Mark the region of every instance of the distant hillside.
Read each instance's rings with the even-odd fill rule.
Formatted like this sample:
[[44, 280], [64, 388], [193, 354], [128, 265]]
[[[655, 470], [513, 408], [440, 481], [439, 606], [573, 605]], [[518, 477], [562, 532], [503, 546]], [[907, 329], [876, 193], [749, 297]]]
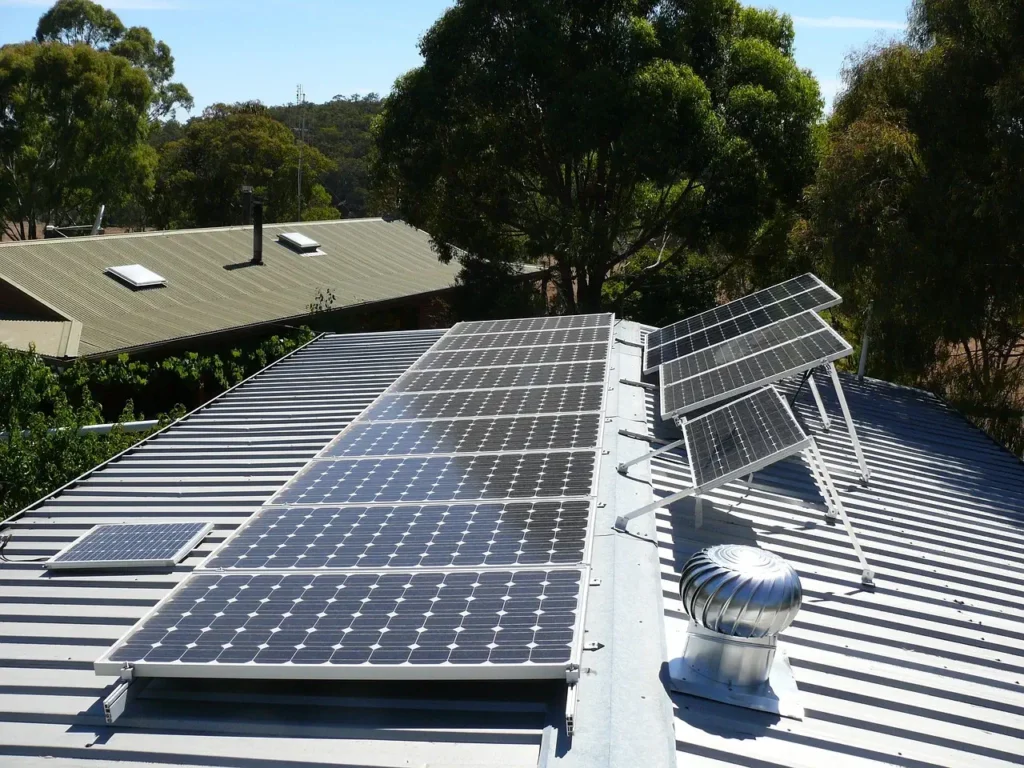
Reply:
[[[305, 104], [306, 141], [338, 164], [338, 169], [326, 175], [324, 184], [344, 217], [353, 218], [374, 215], [367, 207], [368, 188], [367, 171], [367, 156], [371, 145], [370, 126], [381, 105], [381, 98], [374, 94], [363, 96], [336, 96], [331, 101], [321, 104]], [[269, 107], [273, 117], [294, 129], [299, 127], [299, 111], [295, 105]]]

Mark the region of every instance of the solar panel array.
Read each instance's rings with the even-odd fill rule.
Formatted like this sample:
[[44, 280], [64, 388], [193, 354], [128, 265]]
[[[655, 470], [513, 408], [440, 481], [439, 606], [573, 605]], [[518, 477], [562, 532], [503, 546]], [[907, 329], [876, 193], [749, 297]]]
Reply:
[[804, 449], [809, 441], [788, 407], [774, 388], [768, 387], [686, 422], [684, 428], [688, 456], [694, 475], [694, 484], [698, 489], [715, 486]]
[[808, 273], [765, 289], [654, 331], [647, 336], [644, 372], [649, 374], [665, 363], [807, 311], [820, 311], [841, 302], [841, 297], [812, 274]]
[[160, 675], [370, 679], [560, 677], [579, 652], [581, 620], [611, 337], [611, 314], [458, 324], [213, 554], [211, 558], [96, 664], [97, 672], [109, 672], [127, 663]]
[[169, 567], [178, 563], [213, 527], [212, 523], [190, 522], [186, 523], [115, 524], [96, 526], [43, 564], [50, 569], [87, 569], [142, 567]]

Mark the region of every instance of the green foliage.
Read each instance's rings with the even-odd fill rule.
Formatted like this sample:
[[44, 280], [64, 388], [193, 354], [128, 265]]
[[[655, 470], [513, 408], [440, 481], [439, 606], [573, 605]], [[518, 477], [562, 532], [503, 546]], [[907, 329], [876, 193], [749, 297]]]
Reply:
[[82, 360], [57, 373], [37, 355], [0, 347], [0, 445], [0, 520], [20, 509], [133, 444], [147, 433], [126, 433], [116, 428], [106, 435], [80, 435], [77, 430], [89, 424], [143, 420], [146, 413], [134, 411], [137, 403], [160, 419], [161, 425], [174, 420], [312, 339], [309, 329], [299, 329], [285, 336], [274, 336], [222, 355], [189, 353], [156, 361], [135, 360], [123, 355], [113, 360], [94, 362]]
[[538, 288], [536, 279], [526, 278], [519, 268], [505, 263], [473, 260], [465, 263], [456, 280], [457, 288], [450, 299], [451, 322], [520, 317], [531, 317], [545, 314], [545, 299]]
[[675, 255], [671, 263], [664, 264], [655, 271], [661, 249], [652, 247], [644, 249], [627, 261], [604, 285], [606, 304], [620, 307], [619, 314], [626, 319], [655, 326], [662, 327], [712, 307], [716, 302], [716, 277], [714, 269], [708, 260], [684, 254]]
[[[336, 96], [325, 104], [307, 104], [303, 106], [308, 144], [324, 154], [335, 165], [322, 176], [322, 183], [329, 196], [329, 204], [337, 208], [346, 219], [371, 215], [369, 204], [368, 156], [372, 146], [371, 123], [381, 106], [381, 100], [375, 93], [364, 96], [354, 95], [350, 97]], [[292, 128], [300, 127], [300, 109], [294, 105], [269, 108], [272, 116]]]
[[313, 301], [308, 305], [309, 313], [312, 314], [326, 312], [332, 309], [336, 300], [336, 296], [332, 289], [328, 288], [325, 290], [318, 287], [315, 292]]
[[[161, 227], [201, 227], [243, 223], [245, 217], [241, 192], [242, 185], [252, 186], [256, 196], [265, 201], [265, 221], [295, 221], [298, 213], [296, 179], [299, 156], [299, 146], [291, 130], [271, 116], [268, 109], [257, 101], [231, 105], [217, 104], [204, 111], [202, 117], [188, 121], [180, 139], [162, 145], [157, 178], [155, 221]], [[315, 148], [307, 147], [303, 150], [303, 211], [322, 218], [338, 218], [338, 211], [332, 207], [320, 181], [334, 167], [331, 161]]]
[[58, 0], [40, 19], [35, 35], [36, 42], [54, 42], [70, 45], [82, 44], [100, 50], [107, 50], [128, 60], [147, 75], [152, 87], [151, 118], [156, 119], [174, 115], [177, 106], [190, 110], [194, 103], [185, 85], [170, 81], [174, 74], [174, 60], [169, 47], [162, 41], [157, 41], [147, 27], [126, 28], [115, 13], [89, 0]]
[[100, 203], [115, 205], [130, 195], [143, 193], [151, 183], [156, 154], [144, 143], [148, 125], [146, 114], [152, 91], [145, 74], [121, 57], [80, 44], [30, 43], [0, 47], [0, 170], [0, 219], [5, 222], [7, 235], [15, 239], [37, 236], [37, 222], [64, 224], [91, 217]]
[[794, 203], [814, 172], [814, 127], [822, 106], [815, 81], [793, 63], [791, 21], [773, 12], [744, 8], [735, 0], [670, 0], [666, 2], [538, 0], [496, 4], [485, 0], [459, 0], [425, 35], [420, 45], [425, 64], [399, 79], [376, 124], [372, 172], [377, 207], [396, 213], [432, 235], [441, 258], [508, 263], [551, 258], [562, 305], [571, 312], [599, 309], [607, 276], [664, 237], [672, 246], [658, 266], [613, 292], [623, 303], [684, 255], [729, 261], [743, 257], [765, 221]]
[[1024, 165], [1024, 99], [1020, 97], [1024, 74], [1024, 6], [999, 0], [915, 0], [907, 40], [864, 52], [845, 71], [846, 90], [836, 104], [824, 161], [808, 194], [810, 220], [794, 232], [801, 248], [819, 255], [847, 297], [843, 307], [856, 314], [873, 301], [871, 372], [878, 376], [934, 386], [993, 434], [1024, 451], [1024, 182], [1019, 171]]

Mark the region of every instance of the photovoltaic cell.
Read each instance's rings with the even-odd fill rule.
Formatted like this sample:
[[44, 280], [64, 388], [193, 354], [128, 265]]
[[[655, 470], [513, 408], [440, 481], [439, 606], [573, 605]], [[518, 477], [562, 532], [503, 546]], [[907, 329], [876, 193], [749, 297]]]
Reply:
[[304, 507], [266, 507], [219, 550], [204, 568], [254, 570], [259, 569], [424, 568], [573, 565], [583, 560], [590, 504], [586, 501], [410, 505], [402, 506]]
[[610, 328], [606, 327], [585, 328], [542, 331], [523, 333], [485, 334], [445, 336], [435, 345], [434, 349], [447, 351], [476, 349], [533, 346], [545, 346], [553, 344], [571, 344], [607, 342], [610, 335]]
[[580, 361], [603, 360], [607, 358], [608, 347], [607, 343], [574, 345], [559, 345], [543, 347], [526, 347], [427, 353], [415, 366], [416, 371], [435, 369], [468, 368], [499, 366], [511, 367], [540, 364], [567, 363]]
[[797, 315], [821, 308], [833, 294], [828, 288], [818, 288], [754, 311], [672, 340], [657, 348], [648, 347], [645, 359], [645, 372], [653, 371], [658, 366], [679, 358]]
[[716, 307], [655, 331], [648, 336], [647, 343], [648, 348], [653, 348], [679, 337], [687, 336], [698, 331], [813, 289], [826, 288], [829, 303], [816, 309], [823, 309], [840, 302], [841, 298], [829, 289], [813, 274], [807, 273], [797, 277]]
[[445, 370], [436, 370], [410, 373], [395, 384], [394, 391], [426, 391], [459, 390], [517, 387], [543, 387], [570, 384], [603, 383], [605, 378], [605, 363], [600, 361], [551, 365], [542, 365]]
[[[287, 663], [289, 677], [335, 677], [339, 679], [368, 676], [362, 668], [399, 665], [424, 666], [470, 665], [480, 667], [519, 665], [552, 666], [547, 675], [540, 668], [535, 676], [564, 676], [564, 666], [571, 657], [579, 607], [582, 575], [579, 570], [537, 571], [287, 574], [197, 574], [96, 665], [98, 671], [125, 663], [166, 665], [164, 674], [174, 675], [176, 665], [184, 668], [179, 674], [204, 675], [203, 667], [246, 664], [245, 677], [280, 676], [279, 666]], [[507, 671], [494, 668], [495, 677]]]
[[662, 387], [662, 418], [685, 413], [740, 394], [780, 379], [841, 358], [851, 353], [851, 347], [831, 330], [824, 330], [687, 379], [680, 380], [669, 370], [673, 363], [662, 367], [663, 375], [676, 383]]
[[407, 419], [426, 419], [594, 411], [600, 411], [604, 387], [598, 385], [540, 388], [484, 390], [461, 392], [416, 393], [387, 395], [379, 399], [365, 414], [365, 420], [376, 421]]
[[457, 324], [450, 333], [454, 335], [489, 333], [518, 333], [547, 330], [610, 326], [613, 316], [608, 313], [603, 314], [578, 315], [467, 322]]
[[274, 504], [342, 504], [515, 499], [589, 496], [593, 485], [596, 460], [594, 451], [468, 456], [320, 460], [314, 463], [282, 490], [274, 499]]
[[343, 439], [329, 446], [322, 454], [326, 457], [400, 456], [406, 455], [572, 449], [593, 448], [597, 447], [600, 413], [544, 416], [391, 422], [356, 422], [346, 432]]
[[727, 477], [741, 476], [761, 461], [787, 452], [795, 453], [807, 446], [807, 438], [787, 406], [773, 389], [767, 388], [687, 422], [684, 426], [690, 463], [693, 469], [695, 485], [699, 488], [708, 486]]
[[827, 324], [815, 312], [807, 312], [741, 336], [672, 361], [664, 366], [665, 378], [660, 382], [663, 387], [673, 383], [758, 353], [828, 328]]
[[45, 563], [44, 567], [52, 569], [67, 568], [71, 569], [129, 567], [170, 567], [180, 561], [213, 528], [212, 524], [204, 522], [184, 523], [116, 524], [98, 525]]

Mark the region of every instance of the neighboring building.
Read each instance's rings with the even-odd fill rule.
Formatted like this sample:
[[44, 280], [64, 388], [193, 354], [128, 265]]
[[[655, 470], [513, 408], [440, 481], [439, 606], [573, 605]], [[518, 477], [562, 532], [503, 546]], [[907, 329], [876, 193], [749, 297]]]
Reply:
[[[809, 390], [784, 383], [801, 420], [812, 431], [876, 572], [876, 588], [863, 589], [857, 560], [841, 527], [825, 525], [808, 466], [797, 456], [758, 472], [754, 486], [737, 480], [703, 498], [703, 527], [695, 529], [692, 499], [635, 521], [630, 534], [612, 532], [615, 515], [669, 494], [691, 481], [685, 454], [663, 455], [620, 476], [615, 466], [647, 450], [635, 433], [671, 435], [657, 417], [654, 395], [620, 380], [640, 380], [642, 326], [619, 320], [611, 344], [594, 519], [587, 559], [591, 576], [584, 617], [585, 641], [572, 737], [565, 732], [566, 686], [558, 681], [295, 681], [152, 679], [144, 683], [115, 726], [106, 726], [100, 702], [118, 681], [94, 675], [93, 663], [440, 338], [440, 331], [326, 335], [2, 526], [11, 537], [0, 563], [0, 765], [26, 767], [174, 765], [192, 768], [324, 768], [328, 766], [561, 766], [754, 768], [1012, 766], [1024, 755], [1024, 587], [1024, 466], [929, 393], [872, 380], [842, 381], [872, 473], [870, 487], [862, 487], [836, 401], [825, 399], [834, 426], [825, 434]], [[802, 722], [668, 692], [664, 664], [678, 654], [684, 621], [677, 595], [680, 566], [693, 551], [714, 543], [749, 543], [780, 554], [799, 571], [804, 590], [802, 611], [781, 637], [806, 709]], [[157, 572], [49, 573], [36, 560], [52, 555], [97, 523], [163, 521], [215, 521], [216, 531], [178, 567]], [[527, 432], [510, 428], [487, 433], [493, 438]], [[516, 397], [516, 390], [491, 390], [489, 397]], [[463, 369], [469, 389], [482, 384]], [[408, 432], [412, 443], [428, 434]]]
[[[0, 343], [25, 350], [33, 343], [39, 353], [51, 358], [104, 357], [123, 352], [215, 345], [249, 333], [264, 333], [306, 322], [318, 290], [335, 294], [329, 320], [341, 328], [399, 329], [423, 327], [432, 300], [450, 290], [459, 266], [440, 264], [426, 234], [398, 221], [362, 219], [268, 225], [262, 231], [262, 265], [255, 265], [253, 228], [248, 226], [32, 241], [0, 246]], [[132, 273], [117, 278], [110, 268], [137, 265], [155, 274], [134, 285]], [[319, 247], [280, 239], [286, 232], [303, 234]]]

